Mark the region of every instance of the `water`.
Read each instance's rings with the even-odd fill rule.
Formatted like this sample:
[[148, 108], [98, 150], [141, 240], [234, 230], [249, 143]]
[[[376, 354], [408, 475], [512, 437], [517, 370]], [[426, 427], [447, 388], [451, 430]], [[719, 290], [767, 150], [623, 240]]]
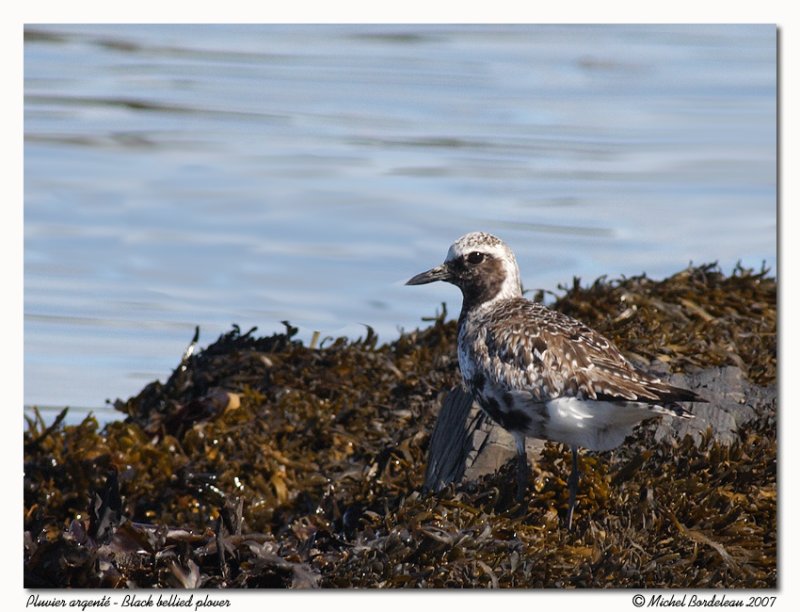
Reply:
[[271, 334], [288, 318], [307, 340], [313, 332], [358, 337], [370, 324], [385, 341], [421, 324], [445, 300], [455, 316], [461, 297], [451, 286], [404, 287], [405, 279], [442, 261], [449, 243], [466, 231], [481, 229], [501, 235], [517, 253], [525, 288], [553, 290], [576, 275], [588, 281], [602, 274], [666, 276], [690, 264], [718, 261], [727, 272], [738, 262], [757, 267], [776, 264], [776, 29], [769, 26], [57, 26], [27, 26], [25, 47], [25, 401], [27, 405], [101, 407], [106, 398], [129, 397], [153, 379], [166, 379], [199, 324], [203, 346], [236, 323]]

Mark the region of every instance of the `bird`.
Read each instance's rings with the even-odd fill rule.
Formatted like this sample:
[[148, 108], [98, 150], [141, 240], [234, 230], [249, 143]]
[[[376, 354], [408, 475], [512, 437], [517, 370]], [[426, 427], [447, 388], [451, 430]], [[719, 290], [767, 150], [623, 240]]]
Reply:
[[632, 364], [607, 338], [578, 320], [523, 297], [519, 269], [514, 253], [500, 238], [486, 232], [471, 232], [461, 237], [451, 245], [442, 264], [412, 277], [405, 285], [419, 285], [440, 281], [451, 283], [462, 291], [462, 306], [458, 321], [457, 352], [463, 384], [490, 419], [508, 431], [515, 439], [517, 468], [517, 502], [524, 502], [530, 473], [525, 443], [527, 437], [563, 443], [571, 449], [572, 467], [568, 482], [569, 498], [566, 522], [571, 531], [579, 483], [578, 448], [604, 452], [618, 447], [640, 421], [664, 415], [691, 419], [693, 414], [678, 403], [706, 401], [693, 391], [672, 385]]

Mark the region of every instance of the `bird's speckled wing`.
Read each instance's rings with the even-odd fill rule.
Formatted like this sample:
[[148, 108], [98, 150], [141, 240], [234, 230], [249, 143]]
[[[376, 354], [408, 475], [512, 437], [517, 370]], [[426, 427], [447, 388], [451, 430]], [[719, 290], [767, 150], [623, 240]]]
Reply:
[[657, 404], [687, 401], [704, 401], [690, 391], [674, 387], [634, 367], [606, 338], [575, 319], [523, 298], [514, 298], [496, 305], [490, 315], [465, 322], [468, 349], [477, 361], [486, 365], [484, 371], [494, 388], [528, 392], [534, 401], [546, 401], [561, 397], [570, 397], [606, 401], [629, 401]]

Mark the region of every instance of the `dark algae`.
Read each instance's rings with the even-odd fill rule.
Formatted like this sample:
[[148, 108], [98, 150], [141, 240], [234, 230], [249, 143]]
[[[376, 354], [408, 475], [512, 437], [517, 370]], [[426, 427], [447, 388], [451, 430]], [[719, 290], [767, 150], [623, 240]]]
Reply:
[[[295, 327], [267, 337], [235, 327], [203, 350], [188, 350], [166, 383], [153, 382], [132, 398], [114, 403], [123, 418], [100, 427], [92, 415], [76, 426], [29, 416], [24, 438], [24, 563], [25, 587], [390, 588], [406, 587], [777, 588], [776, 380], [777, 356], [776, 280], [766, 272], [737, 268], [726, 276], [715, 264], [690, 268], [659, 282], [644, 276], [562, 287], [552, 305], [603, 333], [632, 359], [687, 377], [715, 376], [723, 387], [705, 389], [711, 408], [725, 400], [748, 410], [721, 438], [710, 429], [690, 435], [665, 435], [657, 421], [645, 423], [615, 452], [580, 454], [581, 486], [571, 532], [564, 527], [571, 452], [561, 445], [545, 444], [532, 469], [531, 494], [521, 506], [514, 499], [515, 464], [510, 460], [497, 472], [451, 484], [434, 494], [422, 492], [431, 437], [444, 396], [459, 382], [455, 330], [444, 309], [423, 327], [382, 345], [369, 327], [358, 340], [324, 338], [308, 347], [296, 339]], [[724, 387], [736, 374], [748, 392], [736, 394]]]

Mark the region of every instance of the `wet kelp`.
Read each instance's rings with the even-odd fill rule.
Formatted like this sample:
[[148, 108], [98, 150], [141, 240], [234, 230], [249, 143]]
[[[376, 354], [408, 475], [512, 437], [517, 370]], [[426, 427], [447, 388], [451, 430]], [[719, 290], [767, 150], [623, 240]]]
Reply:
[[[25, 436], [25, 585], [35, 587], [776, 587], [776, 428], [774, 403], [759, 407], [759, 417], [737, 431], [733, 444], [722, 444], [712, 438], [655, 441], [652, 426], [644, 426], [620, 450], [581, 455], [581, 489], [572, 532], [564, 529], [569, 451], [548, 443], [533, 469], [532, 494], [522, 507], [513, 503], [513, 466], [433, 495], [421, 494], [428, 443], [443, 396], [459, 381], [454, 326], [443, 311], [426, 326], [383, 345], [369, 329], [358, 341], [325, 338], [313, 348], [296, 341], [294, 328], [263, 338], [235, 327], [201, 352], [188, 352], [166, 383], [152, 382], [136, 397], [114, 404], [126, 417], [101, 429], [91, 415], [76, 427], [30, 418]], [[640, 277], [566, 287], [552, 305], [599, 329], [635, 358], [663, 361], [671, 371], [735, 364], [757, 385], [774, 385], [776, 373], [776, 283], [766, 272], [738, 268], [726, 276], [715, 265], [691, 268], [660, 282]]]

